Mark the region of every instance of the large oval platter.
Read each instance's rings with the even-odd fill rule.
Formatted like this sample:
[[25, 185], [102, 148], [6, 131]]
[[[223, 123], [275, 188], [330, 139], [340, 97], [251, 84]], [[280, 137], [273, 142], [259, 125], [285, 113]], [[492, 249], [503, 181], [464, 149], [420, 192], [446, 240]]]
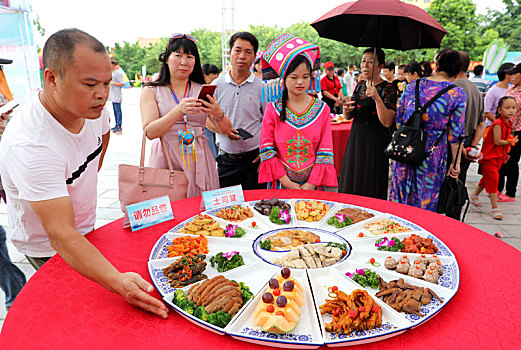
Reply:
[[[241, 203], [239, 207], [230, 205], [200, 213], [177, 225], [160, 237], [150, 252], [148, 267], [153, 283], [169, 305], [189, 321], [212, 332], [233, 337], [237, 340], [281, 348], [308, 348], [347, 346], [379, 341], [396, 336], [433, 318], [455, 295], [459, 289], [460, 273], [455, 255], [442, 241], [419, 225], [397, 216], [349, 203], [339, 203], [326, 200], [296, 199], [279, 199], [291, 206], [283, 216], [271, 215], [272, 206], [266, 203], [281, 204], [271, 197], [264, 200]], [[193, 297], [199, 288], [218, 288], [209, 282], [221, 280], [235, 281], [242, 291], [245, 286], [251, 293], [251, 298], [236, 311], [224, 327], [208, 322], [208, 315], [201, 315], [201, 308], [195, 316], [193, 308], [183, 308], [177, 299], [181, 294]], [[291, 277], [301, 285], [304, 293], [295, 326], [284, 333], [274, 333], [273, 328], [257, 325], [259, 312], [267, 315], [266, 324], [271, 320], [268, 305], [262, 295], [271, 288], [270, 279], [281, 278], [281, 270], [286, 267], [290, 269]], [[176, 267], [182, 256], [168, 256], [173, 240], [180, 237], [199, 237], [200, 232], [204, 232], [207, 245], [204, 273], [209, 280], [196, 281], [187, 286], [173, 287], [164, 272], [165, 267]], [[372, 306], [371, 317], [381, 314], [381, 318], [367, 329], [350, 328], [340, 331], [338, 317], [328, 313], [328, 303], [333, 303], [339, 292]], [[230, 260], [238, 253], [244, 264], [224, 272], [217, 271], [217, 266], [211, 266], [210, 259], [220, 254]], [[206, 296], [197, 301], [195, 308], [209, 302], [210, 297]], [[238, 228], [243, 230], [244, 236], [235, 237], [232, 233]], [[276, 310], [285, 310], [281, 305], [273, 301]], [[407, 300], [407, 303], [396, 302], [396, 298]], [[281, 241], [288, 245], [277, 246]], [[365, 295], [364, 299], [356, 299], [361, 295]], [[275, 248], [270, 246], [273, 238]], [[352, 214], [355, 223], [348, 217]], [[193, 225], [202, 223], [199, 228]]]

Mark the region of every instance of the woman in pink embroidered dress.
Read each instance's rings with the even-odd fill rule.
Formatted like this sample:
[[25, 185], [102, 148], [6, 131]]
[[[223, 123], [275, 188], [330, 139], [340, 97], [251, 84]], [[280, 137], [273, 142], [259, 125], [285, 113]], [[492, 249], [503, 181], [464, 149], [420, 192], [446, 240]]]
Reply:
[[333, 158], [330, 109], [325, 103], [311, 96], [307, 92], [310, 86], [312, 67], [320, 64], [320, 53], [318, 47], [290, 34], [281, 34], [267, 49], [263, 56], [262, 62], [264, 78], [271, 79], [277, 75], [283, 78], [283, 94], [281, 98], [268, 105], [264, 114], [262, 125], [260, 147], [261, 163], [259, 171], [259, 183], [268, 182], [268, 188], [279, 188], [312, 190], [317, 188], [321, 189], [325, 186], [337, 186], [336, 173], [333, 164]]
[[[159, 77], [156, 81], [147, 83], [141, 95], [140, 104], [144, 131], [149, 139], [154, 139], [151, 150], [149, 167], [167, 168], [159, 138], [163, 135], [175, 170], [183, 170], [189, 181], [187, 196], [191, 197], [201, 195], [203, 191], [211, 190], [219, 188], [219, 182], [215, 160], [208, 146], [204, 132], [205, 126], [215, 132], [227, 133], [231, 128], [231, 122], [224, 114], [217, 101], [210, 95], [210, 103], [197, 99], [201, 89], [201, 85], [205, 83], [195, 38], [191, 35], [181, 34], [174, 34], [170, 39], [165, 51], [159, 55], [161, 66]], [[182, 145], [181, 138], [188, 132], [193, 139], [192, 143], [187, 146]]]

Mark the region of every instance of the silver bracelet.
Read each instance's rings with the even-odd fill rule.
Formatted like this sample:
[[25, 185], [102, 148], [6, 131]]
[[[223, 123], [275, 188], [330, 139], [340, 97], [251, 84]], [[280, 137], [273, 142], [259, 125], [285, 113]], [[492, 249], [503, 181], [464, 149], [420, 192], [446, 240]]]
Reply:
[[217, 122], [221, 121], [224, 117], [224, 111], [220, 117], [214, 117], [212, 114], [211, 120], [215, 122]]

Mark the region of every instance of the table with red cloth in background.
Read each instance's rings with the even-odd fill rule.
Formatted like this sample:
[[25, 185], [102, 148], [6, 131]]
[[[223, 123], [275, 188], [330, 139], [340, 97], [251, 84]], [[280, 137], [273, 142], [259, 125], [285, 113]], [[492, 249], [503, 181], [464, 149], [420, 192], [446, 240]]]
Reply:
[[346, 123], [334, 124], [331, 126], [332, 132], [333, 144], [334, 164], [338, 178], [340, 175], [341, 170], [348, 139], [351, 132], [352, 122]]
[[[521, 342], [521, 303], [519, 299], [521, 252], [498, 239], [468, 225], [435, 213], [399, 204], [371, 198], [329, 192], [286, 190], [256, 190], [244, 192], [247, 201], [271, 198], [315, 198], [353, 204], [395, 214], [420, 225], [441, 239], [456, 256], [460, 270], [460, 283], [458, 292], [432, 320], [392, 338], [368, 344], [353, 346], [352, 349], [518, 349]], [[0, 337], [0, 349], [209, 349], [267, 349], [262, 346], [236, 340], [226, 335], [217, 335], [193, 324], [172, 310], [166, 320], [131, 306], [120, 296], [109, 292], [102, 287], [78, 274], [67, 265], [61, 257], [56, 256], [35, 273], [18, 296], [7, 316]], [[86, 236], [120, 271], [135, 271], [150, 281], [147, 264], [150, 251], [161, 235], [180, 222], [198, 213], [201, 205], [201, 196], [172, 203], [175, 219], [149, 228], [134, 232], [122, 228], [122, 218], [94, 231]], [[160, 299], [159, 292], [153, 291], [153, 296]]]

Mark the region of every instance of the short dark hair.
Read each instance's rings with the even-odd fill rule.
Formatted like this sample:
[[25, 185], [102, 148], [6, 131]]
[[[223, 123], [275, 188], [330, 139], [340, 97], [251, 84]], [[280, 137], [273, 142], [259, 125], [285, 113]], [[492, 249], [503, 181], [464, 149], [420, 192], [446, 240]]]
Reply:
[[[385, 54], [383, 50], [379, 48], [377, 48], [376, 51], [376, 58], [378, 62], [379, 65], [381, 65], [385, 64]], [[375, 48], [367, 48], [363, 53], [363, 54], [368, 53], [375, 53]]]
[[442, 71], [448, 74], [449, 77], [456, 77], [459, 73], [463, 71], [462, 68], [464, 65], [463, 56], [457, 51], [448, 49], [444, 49], [437, 54], [437, 71]]
[[344, 69], [341, 68], [337, 70], [337, 75], [340, 76], [345, 73]]
[[407, 73], [412, 74], [417, 73], [420, 78], [425, 76], [425, 73], [423, 68], [420, 63], [416, 62], [417, 61], [412, 61], [406, 66], [404, 72]]
[[467, 72], [468, 68], [470, 64], [470, 58], [468, 53], [460, 50], [460, 51], [457, 52], [460, 54], [462, 62], [461, 63], [461, 67], [460, 72]]
[[195, 58], [195, 62], [193, 70], [189, 77], [189, 80], [201, 84], [205, 84], [204, 76], [202, 71], [198, 49], [196, 43], [184, 36], [180, 38], [170, 38], [166, 48], [159, 56], [159, 61], [161, 64], [159, 75], [156, 81], [146, 83], [145, 86], [166, 86], [170, 84], [170, 73], [167, 61], [169, 56], [174, 52], [178, 52], [193, 55]]
[[395, 62], [393, 61], [387, 61], [386, 63], [385, 61], [384, 68], [386, 68], [390, 71], [394, 71], [395, 69]]
[[406, 65], [402, 64], [403, 65], [398, 66], [398, 69], [402, 69], [405, 70], [406, 69]]
[[419, 62], [423, 69], [424, 77], [427, 77], [432, 75], [432, 70], [431, 63], [427, 61], [423, 60]]
[[354, 64], [350, 64], [349, 67], [349, 69], [356, 68], [356, 65]]
[[501, 81], [505, 80], [506, 76], [506, 75], [505, 71], [514, 67], [515, 66], [513, 63], [507, 62], [505, 63], [503, 63], [499, 68], [497, 74], [499, 81]]
[[214, 74], [218, 74], [220, 73], [218, 67], [212, 64], [206, 63], [207, 64], [203, 64], [201, 68], [204, 75]]
[[484, 66], [482, 65], [477, 65], [476, 67], [475, 65], [473, 72], [475, 76], [480, 76], [482, 75], [484, 70]]
[[43, 69], [49, 68], [55, 70], [59, 76], [64, 76], [67, 67], [74, 63], [74, 53], [76, 46], [83, 45], [97, 53], [107, 53], [107, 51], [103, 44], [97, 39], [85, 32], [75, 28], [70, 28], [61, 30], [51, 35], [47, 40], [44, 46], [42, 55], [43, 65]]
[[230, 37], [229, 42], [229, 46], [230, 50], [232, 49], [234, 44], [237, 39], [242, 39], [250, 42], [252, 45], [254, 49], [254, 54], [256, 54], [258, 50], [259, 44], [257, 39], [252, 33], [243, 31], [244, 32], [239, 32], [235, 33]]

